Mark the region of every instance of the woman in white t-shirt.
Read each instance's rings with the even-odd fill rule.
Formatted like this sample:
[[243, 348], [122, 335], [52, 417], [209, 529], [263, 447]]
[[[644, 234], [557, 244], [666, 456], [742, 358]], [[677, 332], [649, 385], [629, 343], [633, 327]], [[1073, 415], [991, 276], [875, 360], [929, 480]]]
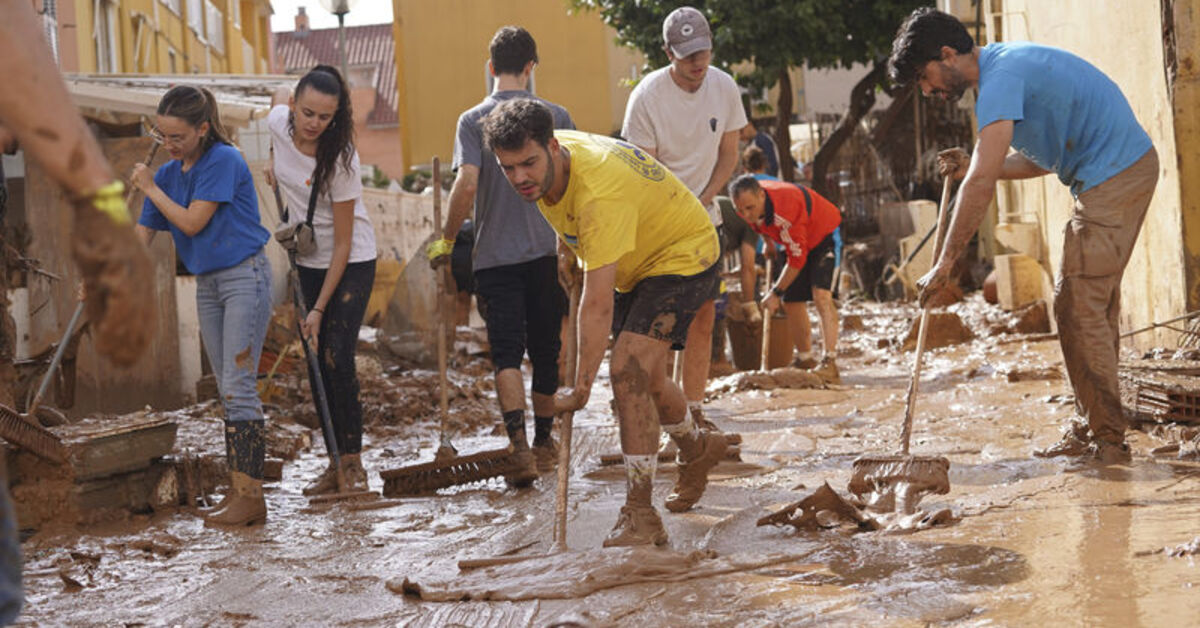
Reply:
[[[360, 458], [362, 443], [362, 411], [355, 368], [356, 343], [374, 281], [376, 252], [374, 231], [363, 203], [359, 156], [355, 148], [349, 90], [339, 72], [331, 66], [318, 65], [301, 78], [293, 95], [284, 88], [274, 95], [268, 119], [273, 155], [270, 177], [277, 183], [287, 205], [291, 224], [308, 219], [310, 200], [314, 201], [311, 220], [317, 245], [315, 252], [297, 256], [298, 273], [308, 315], [301, 325], [306, 338], [315, 342], [347, 490], [367, 490], [367, 476]], [[337, 470], [331, 465], [303, 490], [307, 496], [337, 491]]]

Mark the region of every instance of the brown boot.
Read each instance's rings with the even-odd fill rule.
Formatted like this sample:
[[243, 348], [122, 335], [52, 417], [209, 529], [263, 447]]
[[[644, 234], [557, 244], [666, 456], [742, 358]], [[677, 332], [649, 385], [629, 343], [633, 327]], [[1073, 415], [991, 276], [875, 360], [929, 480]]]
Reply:
[[[357, 492], [369, 490], [367, 473], [361, 462], [361, 454], [343, 454], [340, 458], [345, 486], [343, 490], [347, 492]], [[334, 490], [337, 491], [336, 482], [336, 474], [334, 474]]]
[[539, 476], [533, 452], [526, 446], [512, 453], [513, 470], [503, 476], [509, 488], [528, 489]]
[[819, 376], [825, 382], [829, 384], [840, 384], [840, 374], [835, 359], [830, 357], [825, 357], [810, 371]]
[[677, 480], [671, 494], [665, 499], [665, 506], [672, 512], [682, 512], [691, 508], [702, 496], [706, 487], [708, 471], [722, 460], [725, 456], [727, 444], [723, 434], [700, 430], [698, 439], [694, 442], [689, 443], [684, 439], [675, 440], [680, 449], [677, 459]]
[[615, 526], [603, 542], [603, 547], [613, 547], [647, 545], [663, 545], [667, 543], [668, 537], [659, 515], [652, 505], [626, 504], [621, 509]]
[[725, 438], [728, 445], [740, 445], [742, 441], [741, 434], [732, 432], [726, 433], [704, 415], [702, 408], [698, 407], [691, 407], [690, 413], [694, 423], [701, 430], [706, 430], [722, 434]]
[[266, 521], [267, 509], [262, 490], [262, 480], [256, 480], [243, 473], [235, 471], [231, 473], [231, 491], [232, 497], [224, 508], [220, 511], [205, 517], [205, 526], [227, 526], [234, 527], [243, 526], [260, 525]]
[[333, 493], [337, 491], [337, 469], [330, 463], [323, 472], [314, 480], [304, 487], [302, 491], [303, 495], [308, 496], [320, 495]]
[[533, 446], [531, 450], [535, 460], [537, 471], [542, 474], [546, 474], [554, 472], [557, 466], [559, 452], [557, 444], [552, 437], [548, 437], [545, 442]]

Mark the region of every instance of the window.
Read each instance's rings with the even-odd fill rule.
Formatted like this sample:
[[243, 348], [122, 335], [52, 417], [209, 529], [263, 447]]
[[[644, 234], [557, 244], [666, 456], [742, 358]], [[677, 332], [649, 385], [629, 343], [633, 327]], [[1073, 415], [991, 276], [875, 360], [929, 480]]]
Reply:
[[100, 73], [112, 73], [119, 72], [119, 64], [117, 54], [117, 40], [116, 36], [117, 18], [114, 3], [110, 0], [94, 0], [94, 23], [93, 38], [95, 42], [96, 62], [96, 71]]
[[234, 27], [235, 27], [240, 29], [242, 21], [241, 14], [240, 0], [233, 0], [230, 9], [232, 14]]
[[161, 0], [162, 4], [172, 11], [176, 16], [182, 15], [181, 8], [181, 0]]
[[204, 0], [187, 0], [188, 25], [197, 37], [204, 38], [204, 25], [203, 21], [204, 15]]
[[222, 12], [213, 4], [211, 0], [205, 0], [206, 20], [207, 27], [206, 36], [210, 43], [218, 52], [223, 54], [225, 49], [224, 24], [224, 18]]
[[168, 56], [169, 74], [178, 74], [177, 63], [177, 53], [172, 47], [168, 51]]

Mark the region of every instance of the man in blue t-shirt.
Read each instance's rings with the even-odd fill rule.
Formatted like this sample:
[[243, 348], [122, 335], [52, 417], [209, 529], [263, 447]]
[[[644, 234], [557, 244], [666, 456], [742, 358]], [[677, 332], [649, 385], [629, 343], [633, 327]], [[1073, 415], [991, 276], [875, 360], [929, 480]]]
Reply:
[[1062, 455], [1094, 457], [1104, 464], [1129, 462], [1130, 453], [1124, 439], [1126, 424], [1119, 397], [1117, 377], [1119, 326], [1120, 282], [1157, 183], [1159, 163], [1155, 149], [1117, 85], [1091, 64], [1064, 50], [1031, 43], [997, 43], [978, 48], [963, 25], [954, 16], [924, 7], [908, 16], [895, 39], [889, 65], [891, 79], [901, 85], [916, 83], [924, 94], [954, 101], [969, 88], [977, 87], [978, 142], [971, 158], [958, 148], [938, 155], [943, 175], [965, 178], [943, 250], [933, 269], [919, 281], [923, 305], [948, 287], [950, 270], [981, 223], [992, 199], [996, 180], [1032, 178], [1053, 172], [1073, 192], [1074, 208], [1065, 235], [1054, 306], [1064, 361], [1075, 396], [1077, 415], [1060, 442], [1034, 454], [1045, 457]]

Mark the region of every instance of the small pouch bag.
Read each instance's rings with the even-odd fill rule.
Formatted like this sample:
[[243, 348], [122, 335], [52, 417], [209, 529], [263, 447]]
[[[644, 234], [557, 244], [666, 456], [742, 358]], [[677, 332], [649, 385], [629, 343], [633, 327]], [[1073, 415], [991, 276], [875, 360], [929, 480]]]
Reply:
[[298, 255], [305, 256], [315, 253], [317, 249], [315, 234], [312, 222], [314, 214], [318, 187], [314, 181], [310, 195], [306, 220], [295, 223], [290, 223], [287, 208], [284, 209], [283, 223], [277, 227], [274, 233], [274, 237], [285, 249]]

